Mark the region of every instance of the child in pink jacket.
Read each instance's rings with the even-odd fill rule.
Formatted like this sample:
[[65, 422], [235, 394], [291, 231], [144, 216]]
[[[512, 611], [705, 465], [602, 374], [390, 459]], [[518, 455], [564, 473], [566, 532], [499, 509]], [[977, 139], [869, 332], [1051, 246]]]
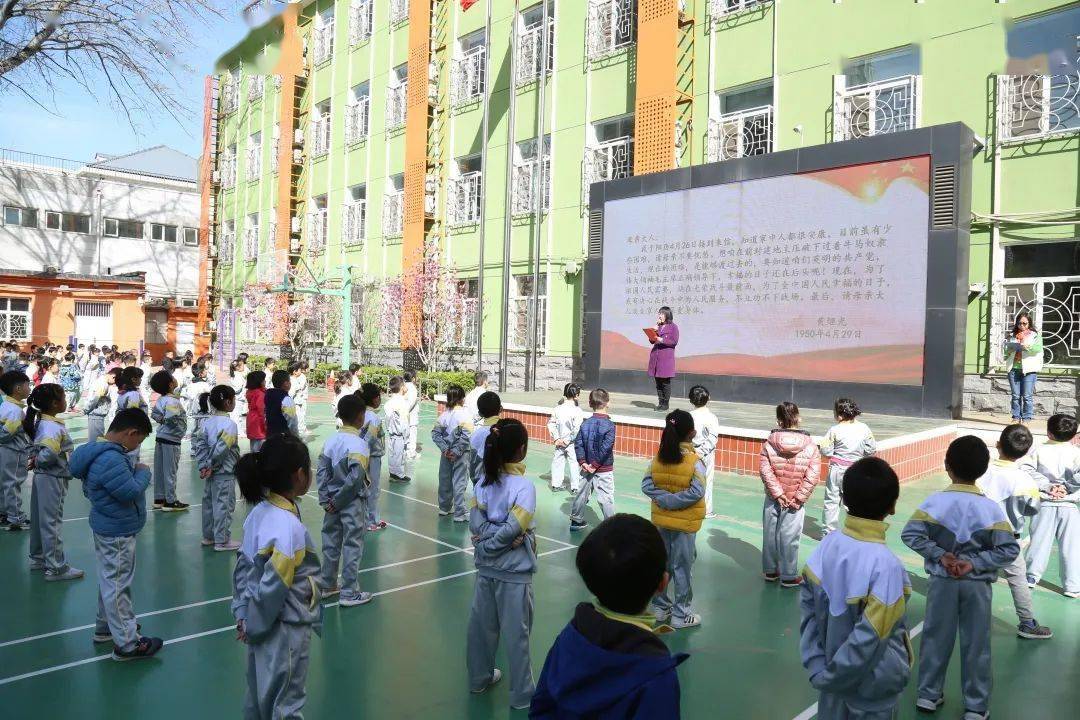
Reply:
[[763, 533], [762, 556], [764, 579], [768, 582], [780, 581], [782, 588], [798, 588], [802, 582], [798, 566], [798, 549], [804, 521], [804, 505], [811, 496], [819, 478], [821, 458], [819, 448], [808, 433], [798, 429], [800, 422], [799, 409], [793, 402], [783, 402], [775, 408], [779, 427], [772, 431], [761, 452], [760, 474], [766, 493], [763, 511]]

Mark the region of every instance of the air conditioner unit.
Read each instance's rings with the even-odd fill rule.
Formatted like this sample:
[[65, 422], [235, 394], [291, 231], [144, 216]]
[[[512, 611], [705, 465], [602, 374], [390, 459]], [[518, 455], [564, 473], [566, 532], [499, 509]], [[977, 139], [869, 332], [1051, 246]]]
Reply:
[[219, 170], [214, 170], [212, 176], [212, 180], [214, 184], [220, 184], [221, 180], [221, 174]]
[[303, 155], [302, 150], [298, 149], [294, 149], [292, 156], [292, 163], [295, 165], [299, 165], [303, 164]]
[[297, 216], [292, 216], [290, 223], [290, 230], [292, 234], [300, 234], [302, 227], [302, 219]]
[[290, 239], [290, 253], [296, 254], [300, 252], [300, 239], [295, 237]]
[[302, 147], [304, 145], [305, 139], [304, 133], [303, 129], [298, 128], [294, 130], [293, 142], [294, 146], [298, 146]]

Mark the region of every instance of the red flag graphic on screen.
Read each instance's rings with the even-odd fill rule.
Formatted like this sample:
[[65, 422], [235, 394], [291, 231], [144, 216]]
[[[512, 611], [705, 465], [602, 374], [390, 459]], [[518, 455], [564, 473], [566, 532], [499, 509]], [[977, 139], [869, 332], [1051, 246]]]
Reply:
[[869, 163], [804, 173], [808, 176], [846, 190], [854, 196], [869, 202], [876, 202], [893, 182], [902, 180], [914, 183], [924, 191], [929, 191], [930, 165], [928, 155], [889, 161]]
[[460, 0], [460, 5], [463, 11], [468, 9], [475, 4], [479, 0]]

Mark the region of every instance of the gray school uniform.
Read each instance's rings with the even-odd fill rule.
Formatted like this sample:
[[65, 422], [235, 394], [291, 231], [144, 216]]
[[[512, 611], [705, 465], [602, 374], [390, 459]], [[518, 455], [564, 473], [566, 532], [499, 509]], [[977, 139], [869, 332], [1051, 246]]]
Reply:
[[404, 396], [398, 395], [391, 398], [386, 405], [384, 423], [387, 441], [389, 473], [398, 478], [409, 477], [407, 449], [409, 434], [408, 408]]
[[[976, 483], [988, 498], [999, 504], [1013, 529], [1014, 537], [1019, 541], [1027, 518], [1038, 514], [1041, 504], [1039, 490], [1034, 480], [1015, 462], [998, 459], [992, 462], [986, 475]], [[1021, 622], [1034, 621], [1031, 591], [1027, 583], [1027, 569], [1024, 553], [1020, 552], [1012, 562], [1000, 570], [1008, 583], [1018, 617]]]
[[798, 576], [798, 555], [800, 539], [804, 525], [805, 505], [796, 510], [782, 507], [777, 501], [766, 495], [764, 500], [762, 520], [763, 530], [762, 565], [764, 574], [779, 573], [781, 579], [787, 580]]
[[[524, 474], [524, 464], [505, 465], [497, 483], [477, 484], [470, 510], [470, 529], [473, 536], [474, 558], [477, 574], [468, 627], [466, 660], [470, 689], [478, 692], [491, 683], [500, 636], [509, 662], [510, 702], [512, 706], [527, 705], [535, 689], [529, 654], [529, 640], [533, 617], [532, 578], [537, 566], [534, 516], [536, 504], [535, 485]], [[523, 541], [515, 548], [513, 542], [523, 535]]]
[[717, 416], [706, 406], [696, 408], [690, 412], [693, 419], [696, 433], [693, 442], [694, 449], [704, 462], [707, 472], [705, 479], [705, 508], [707, 517], [713, 514], [713, 488], [715, 473], [715, 455], [720, 433], [720, 425]]
[[310, 536], [300, 520], [297, 505], [271, 492], [249, 515], [244, 524], [244, 541], [238, 553], [233, 575], [234, 591], [232, 611], [237, 621], [243, 621], [248, 645], [247, 682], [244, 717], [253, 720], [272, 720], [301, 717], [306, 695], [305, 685], [309, 659], [311, 631], [320, 634], [322, 618], [321, 595], [316, 579], [320, 571], [320, 563]]
[[438, 419], [431, 433], [432, 440], [442, 453], [449, 451], [456, 457], [452, 461], [443, 454], [440, 458], [439, 472], [438, 501], [439, 510], [444, 514], [453, 513], [454, 519], [460, 521], [467, 520], [465, 501], [469, 472], [469, 440], [473, 429], [471, 413], [461, 405], [444, 412]]
[[22, 508], [22, 489], [28, 475], [27, 465], [30, 453], [31, 442], [23, 427], [25, 403], [4, 395], [0, 406], [0, 514], [10, 523], [24, 524], [27, 520]]
[[[115, 414], [123, 410], [131, 408], [140, 408], [144, 413], [148, 412], [148, 408], [141, 395], [138, 390], [129, 390], [117, 396], [114, 405], [114, 409], [109, 420], [110, 424], [112, 418], [115, 418]], [[140, 461], [140, 451], [138, 447], [127, 454], [137, 465]], [[156, 489], [156, 477], [155, 479], [155, 491]]]
[[32, 567], [45, 569], [46, 576], [62, 574], [70, 570], [63, 549], [62, 528], [63, 506], [71, 475], [68, 466], [68, 461], [73, 448], [73, 443], [62, 421], [51, 416], [42, 415], [39, 421], [32, 451], [35, 457], [31, 499], [29, 555]]
[[83, 400], [84, 412], [87, 416], [87, 422], [88, 442], [93, 443], [106, 432], [105, 421], [110, 412], [113, 400], [110, 390], [111, 386], [106, 382], [103, 376], [96, 376], [92, 383], [87, 383], [88, 391]]
[[[1036, 583], [1040, 580], [1047, 566], [1054, 543], [1058, 542], [1063, 590], [1067, 592], [1080, 592], [1080, 494], [1080, 448], [1070, 442], [1061, 442], [1049, 440], [1023, 461], [1025, 469], [1038, 484], [1041, 494], [1041, 508], [1032, 521], [1030, 534], [1031, 542], [1027, 550], [1027, 571]], [[1065, 498], [1051, 499], [1049, 492], [1051, 485], [1064, 485], [1066, 492]]]
[[472, 432], [469, 439], [470, 448], [469, 459], [471, 485], [474, 486], [482, 480], [485, 473], [484, 462], [486, 441], [491, 431], [491, 427], [500, 419], [497, 415], [490, 418], [482, 419]]
[[367, 444], [369, 451], [369, 464], [367, 469], [368, 473], [369, 487], [365, 504], [366, 512], [366, 521], [369, 526], [376, 526], [380, 521], [378, 505], [381, 489], [381, 473], [382, 463], [386, 450], [385, 433], [380, 416], [373, 409], [366, 409], [363, 425], [360, 431], [360, 436]]
[[202, 539], [211, 540], [217, 545], [225, 545], [231, 541], [231, 526], [235, 505], [235, 467], [240, 455], [237, 437], [237, 427], [228, 413], [216, 412], [204, 420], [201, 426], [193, 434], [192, 438], [199, 470], [210, 469], [210, 475], [204, 479], [204, 490], [201, 507]]
[[585, 416], [575, 401], [564, 399], [554, 408], [547, 425], [552, 442], [561, 441], [566, 444], [562, 447], [554, 447], [551, 465], [551, 488], [561, 490], [564, 480], [564, 472], [569, 473], [569, 483], [571, 492], [576, 492], [580, 489], [581, 475], [574, 442]]
[[161, 397], [157, 400], [151, 414], [151, 419], [158, 423], [154, 456], [153, 479], [155, 500], [164, 499], [168, 504], [176, 501], [176, 487], [182, 440], [187, 431], [186, 407], [180, 397], [174, 394], [169, 394]]
[[322, 546], [324, 559], [320, 581], [324, 590], [338, 586], [338, 563], [340, 557], [342, 574], [340, 587], [342, 599], [356, 599], [360, 593], [358, 574], [363, 554], [367, 514], [366, 505], [370, 483], [368, 479], [369, 449], [358, 429], [350, 426], [343, 426], [326, 441], [318, 459], [316, 468], [319, 502], [325, 509], [331, 502], [337, 511], [324, 514], [322, 530]]
[[[972, 485], [954, 484], [945, 490], [932, 495], [920, 505], [902, 531], [901, 538], [906, 545], [924, 557], [929, 583], [919, 661], [918, 698], [936, 701], [942, 697], [946, 671], [958, 629], [960, 634], [961, 682], [964, 709], [984, 713], [988, 710], [992, 681], [990, 643], [992, 585], [999, 569], [1012, 563], [1020, 549], [1012, 528], [1000, 506]], [[951, 578], [939, 559], [948, 552], [971, 563], [974, 571], [960, 578]]]
[[851, 422], [838, 423], [831, 427], [820, 443], [822, 453], [830, 457], [828, 472], [825, 486], [822, 524], [826, 533], [836, 530], [839, 524], [842, 484], [847, 468], [861, 458], [873, 455], [876, 451], [876, 441], [872, 432], [868, 426], [857, 419]]

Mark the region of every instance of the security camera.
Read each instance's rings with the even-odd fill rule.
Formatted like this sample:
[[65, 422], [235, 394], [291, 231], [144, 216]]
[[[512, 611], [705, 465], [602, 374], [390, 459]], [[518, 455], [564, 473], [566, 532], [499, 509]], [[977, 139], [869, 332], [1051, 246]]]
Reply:
[[792, 128], [794, 132], [801, 135], [803, 131], [803, 127], [802, 123], [797, 125]]

